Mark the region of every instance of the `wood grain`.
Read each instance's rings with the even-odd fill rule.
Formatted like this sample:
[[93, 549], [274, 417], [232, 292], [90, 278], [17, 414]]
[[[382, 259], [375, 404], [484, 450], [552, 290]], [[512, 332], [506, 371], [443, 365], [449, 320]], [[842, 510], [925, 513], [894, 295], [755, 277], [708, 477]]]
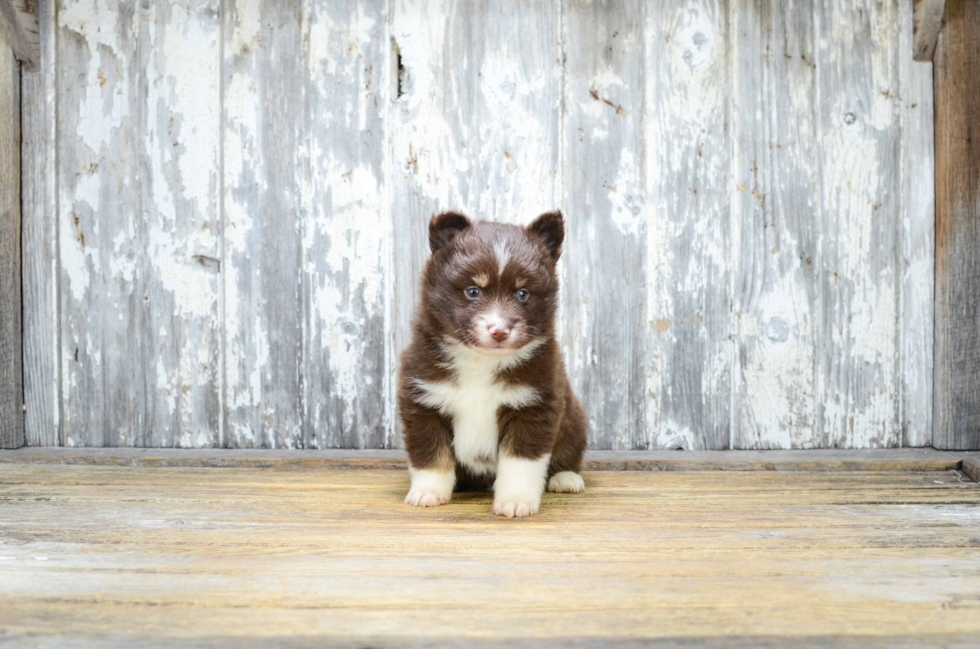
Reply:
[[224, 100], [223, 139], [224, 251], [221, 262], [224, 297], [224, 400], [226, 409], [222, 445], [237, 448], [299, 447], [304, 443], [303, 415], [302, 324], [304, 284], [302, 238], [302, 180], [304, 171], [300, 151], [304, 136], [304, 64], [303, 15], [299, 3], [270, 0], [229, 0], [224, 3]]
[[182, 1], [66, 0], [39, 7], [46, 59], [38, 76], [25, 80], [24, 226], [26, 417], [30, 444], [275, 448], [400, 447], [391, 387], [398, 354], [406, 344], [431, 213], [453, 207], [478, 218], [521, 222], [560, 206], [567, 223], [561, 334], [572, 380], [589, 411], [594, 449], [885, 447], [932, 442], [933, 165], [929, 68], [912, 64], [911, 3], [689, 0], [678, 3], [606, 2], [450, 3], [433, 0]]
[[443, 643], [527, 637], [559, 644], [577, 636], [618, 640], [656, 638], [695, 644], [699, 639], [744, 636], [803, 642], [812, 637], [886, 643], [891, 638], [948, 640], [978, 634], [976, 580], [969, 568], [976, 553], [978, 490], [951, 471], [918, 473], [640, 472], [586, 472], [587, 491], [580, 495], [545, 495], [541, 515], [521, 521], [500, 521], [489, 515], [490, 496], [482, 493], [459, 494], [450, 505], [423, 511], [402, 504], [408, 473], [387, 471], [277, 472], [259, 469], [201, 469], [12, 465], [0, 474], [3, 495], [0, 628], [7, 639], [70, 638], [74, 644], [169, 642], [225, 644], [252, 640], [360, 642], [367, 636], [384, 645], [413, 643], [427, 637]]
[[901, 233], [902, 277], [901, 293], [902, 313], [900, 336], [903, 446], [926, 446], [932, 443], [933, 412], [934, 330], [935, 231], [935, 173], [933, 64], [915, 62], [902, 55], [911, 36], [905, 26], [910, 17], [903, 13], [899, 62], [904, 90], [902, 94], [902, 186], [905, 193], [902, 206]]
[[23, 382], [21, 274], [21, 173], [20, 98], [21, 66], [10, 50], [8, 36], [0, 28], [0, 448], [19, 448], [25, 441], [23, 406], [24, 401]]
[[975, 3], [955, 1], [946, 4], [946, 28], [940, 36], [935, 61], [936, 93], [936, 328], [935, 425], [932, 441], [937, 448], [980, 448], [980, 376], [976, 373], [980, 363], [980, 280], [980, 173], [980, 146], [973, 134], [978, 116], [976, 98], [980, 87], [980, 10]]
[[[659, 436], [648, 429], [648, 407], [660, 397], [645, 385], [650, 363], [652, 331], [647, 312], [646, 244], [648, 221], [645, 196], [644, 105], [644, 4], [640, 2], [570, 2], [563, 3], [564, 85], [562, 207], [568, 224], [564, 252], [564, 340], [572, 385], [588, 412], [592, 447], [602, 449], [656, 448]], [[610, 326], [611, 313], [617, 313], [616, 326]]]
[[145, 277], [140, 268], [146, 240], [142, 211], [141, 166], [143, 100], [146, 72], [141, 63], [140, 33], [146, 16], [131, 2], [80, 0], [62, 2], [57, 8], [57, 158], [60, 332], [64, 443], [73, 446], [136, 446], [144, 430], [146, 401], [144, 327]]
[[972, 480], [977, 483], [980, 483], [980, 458], [974, 457], [970, 458], [964, 459], [961, 465], [962, 471]]
[[24, 72], [35, 72], [39, 70], [41, 56], [40, 51], [40, 33], [38, 21], [38, 3], [33, 0], [0, 0], [0, 18], [6, 33], [5, 47], [9, 46], [13, 51], [15, 57], [23, 63]]
[[243, 2], [225, 4], [224, 255], [225, 377], [226, 428], [223, 443], [228, 446], [285, 448], [376, 447], [389, 444], [392, 417], [390, 378], [393, 362], [389, 331], [390, 232], [385, 169], [386, 132], [384, 119], [390, 76], [384, 2], [355, 0], [340, 4], [315, 1], [295, 4]]
[[656, 434], [654, 448], [715, 449], [731, 446], [733, 331], [731, 312], [731, 170], [730, 109], [732, 66], [730, 20], [731, 4], [723, 0], [700, 0], [688, 2], [646, 4], [645, 30], [645, 116], [644, 137], [648, 215], [646, 324], [654, 330], [646, 387], [652, 399], [649, 429]]
[[945, 4], [945, 0], [914, 0], [913, 49], [913, 58], [917, 61], [932, 61], [940, 32], [942, 27]]
[[946, 3], [946, 25], [940, 37], [935, 58], [936, 222], [936, 253], [934, 418], [933, 445], [946, 449], [980, 449], [980, 337], [980, 226], [980, 142], [975, 134], [978, 112], [977, 96], [980, 90], [980, 6], [972, 2], [955, 0]]
[[56, 89], [57, 51], [56, 2], [44, 2], [37, 5], [40, 30], [41, 66], [37, 72], [23, 76], [22, 115], [22, 237], [24, 378], [26, 443], [31, 446], [57, 446], [61, 444], [61, 359], [59, 313], [60, 256], [58, 250], [58, 198], [56, 156], [57, 146]]
[[386, 31], [386, 3], [382, 0], [313, 1], [304, 6], [305, 84], [304, 136], [299, 150], [304, 162], [302, 191], [303, 237], [303, 446], [315, 448], [379, 448], [393, 445], [392, 432], [395, 415], [390, 389], [395, 358], [391, 346], [391, 288], [395, 275], [391, 253], [392, 230], [386, 166], [387, 141], [386, 118], [392, 80], [391, 47]]
[[[919, 449], [876, 449], [872, 450], [827, 449], [796, 451], [586, 451], [585, 469], [591, 471], [905, 471], [913, 472], [963, 469], [970, 453]], [[279, 470], [372, 469], [401, 470], [407, 469], [407, 456], [403, 450], [347, 450], [185, 449], [87, 448], [62, 448], [25, 448], [15, 451], [0, 452], [0, 463], [84, 464], [114, 466], [153, 467], [272, 468]]]
[[832, 447], [892, 447], [901, 444], [899, 327], [901, 274], [899, 241], [901, 205], [901, 76], [898, 61], [900, 14], [898, 3], [867, 3], [862, 0], [841, 0], [832, 4], [816, 3], [815, 12], [818, 122], [821, 174], [818, 263], [820, 301], [818, 395], [822, 445]]
[[818, 223], [821, 170], [818, 137], [817, 83], [812, 2], [777, 2], [739, 3], [733, 12], [737, 22], [732, 27], [734, 60], [733, 125], [735, 197], [732, 210], [734, 293], [734, 313], [739, 351], [735, 360], [737, 409], [732, 442], [733, 448], [811, 448], [823, 445], [818, 418], [816, 373], [819, 350], [819, 227]]
[[108, 3], [64, 3], [59, 9], [58, 140], [60, 210], [61, 328], [65, 440], [68, 445], [217, 446], [220, 409], [218, 382], [219, 355], [218, 268], [220, 261], [218, 198], [219, 45], [217, 3]]
[[220, 80], [219, 0], [157, 0], [140, 4], [141, 25], [137, 47], [145, 77], [140, 80], [142, 99], [139, 139], [142, 249], [132, 261], [135, 274], [142, 277], [139, 336], [144, 350], [142, 373], [145, 389], [145, 407], [134, 445], [156, 447], [206, 447], [219, 445], [220, 392], [219, 385], [221, 327], [219, 319], [220, 241], [219, 188]]

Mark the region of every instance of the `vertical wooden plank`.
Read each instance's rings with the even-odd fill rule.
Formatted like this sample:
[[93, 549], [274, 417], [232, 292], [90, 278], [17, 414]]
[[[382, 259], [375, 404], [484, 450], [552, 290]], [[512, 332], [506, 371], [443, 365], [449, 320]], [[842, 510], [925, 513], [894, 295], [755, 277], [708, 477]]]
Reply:
[[43, 2], [37, 6], [40, 31], [40, 70], [23, 76], [22, 131], [23, 211], [22, 226], [24, 361], [25, 423], [27, 444], [31, 446], [56, 446], [60, 444], [60, 356], [58, 298], [59, 265], [58, 252], [58, 203], [56, 162], [56, 43], [55, 2]]
[[22, 320], [21, 285], [21, 183], [20, 64], [13, 55], [4, 28], [0, 25], [0, 448], [19, 448], [25, 441], [23, 407]]
[[816, 419], [817, 297], [816, 233], [820, 186], [819, 152], [816, 146], [817, 132], [815, 45], [813, 41], [813, 3], [807, 0], [738, 3], [733, 10], [733, 162], [735, 186], [732, 223], [735, 248], [733, 295], [738, 347], [736, 362], [736, 407], [732, 446], [736, 448], [811, 448], [820, 445], [821, 438]]
[[[455, 3], [421, 0], [396, 0], [392, 8], [391, 29], [397, 78], [392, 80], [395, 103], [391, 114], [392, 178], [396, 270], [394, 285], [395, 347], [401, 351], [408, 341], [420, 269], [428, 255], [427, 226], [432, 213], [455, 208], [475, 218], [525, 223], [540, 213], [558, 207], [559, 125], [561, 92], [560, 9], [556, 2], [500, 3], [488, 1]], [[567, 222], [585, 221], [590, 215], [567, 213]], [[580, 307], [568, 304], [566, 312]]]
[[819, 259], [821, 305], [818, 386], [824, 444], [831, 447], [894, 447], [901, 442], [898, 336], [900, 275], [899, 220], [901, 213], [901, 90], [898, 56], [900, 22], [897, 2], [871, 3], [861, 0], [837, 0], [815, 5], [819, 123], [821, 158], [821, 209]]
[[912, 44], [914, 59], [918, 61], [932, 61], [943, 19], [945, 0], [914, 0], [913, 5], [914, 9], [913, 32]]
[[647, 232], [646, 253], [646, 317], [653, 336], [645, 391], [651, 401], [647, 417], [651, 448], [728, 448], [730, 441], [733, 341], [730, 289], [732, 244], [730, 207], [732, 178], [730, 136], [731, 65], [729, 35], [729, 3], [724, 0], [693, 0], [683, 3], [647, 3], [645, 27], [645, 124]]
[[933, 445], [942, 449], [980, 449], [980, 297], [980, 140], [976, 133], [980, 110], [977, 99], [980, 95], [980, 4], [967, 0], [950, 0], [946, 5], [945, 23], [934, 58], [935, 89], [936, 191], [936, 253], [934, 418]]
[[303, 310], [301, 183], [303, 171], [299, 153], [304, 132], [304, 60], [301, 3], [270, 0], [225, 0], [223, 7], [224, 72], [223, 157], [223, 253], [221, 258], [224, 324], [224, 380], [225, 420], [223, 445], [242, 448], [299, 447], [304, 443], [302, 424], [302, 316]]
[[387, 399], [385, 373], [392, 363], [385, 329], [389, 274], [387, 239], [391, 236], [384, 164], [386, 147], [384, 116], [387, 107], [390, 78], [390, 45], [386, 36], [385, 0], [309, 0], [304, 10], [306, 45], [305, 136], [300, 146], [306, 169], [303, 188], [303, 343], [304, 347], [303, 386], [304, 447], [379, 448], [385, 445], [393, 418]]
[[901, 232], [902, 274], [901, 288], [902, 312], [901, 330], [902, 446], [928, 446], [932, 444], [933, 392], [935, 215], [935, 195], [933, 118], [934, 114], [932, 64], [913, 61], [910, 54], [912, 35], [908, 25], [912, 18], [908, 2], [900, 5], [902, 29], [899, 53], [903, 76], [902, 109], [902, 183], [903, 195]]
[[218, 384], [218, 287], [219, 251], [217, 222], [219, 61], [217, 4], [148, 2], [66, 3], [59, 10], [58, 91], [59, 236], [61, 281], [62, 360], [66, 443], [73, 445], [209, 446], [217, 444], [220, 407]]
[[591, 449], [649, 448], [659, 438], [647, 432], [646, 411], [650, 397], [645, 386], [651, 334], [646, 312], [646, 246], [648, 210], [645, 187], [646, 151], [643, 147], [644, 107], [644, 4], [640, 2], [582, 2], [575, 0], [564, 2], [564, 49], [565, 53], [563, 169], [564, 207], [567, 225], [564, 283], [564, 341], [568, 351], [568, 372], [590, 418]]
[[141, 25], [138, 64], [145, 71], [140, 90], [143, 112], [140, 127], [140, 183], [144, 240], [142, 255], [126, 260], [126, 269], [142, 277], [141, 336], [145, 349], [144, 376], [146, 408], [142, 437], [130, 443], [146, 446], [211, 447], [219, 444], [220, 393], [219, 388], [220, 337], [219, 316], [220, 233], [218, 207], [220, 107], [220, 41], [219, 0], [141, 0], [141, 10], [146, 18]]
[[140, 120], [144, 104], [141, 89], [143, 69], [139, 63], [138, 40], [141, 18], [135, 2], [65, 0], [58, 8], [57, 61], [58, 162], [61, 350], [64, 441], [66, 445], [125, 446], [134, 444], [143, 431], [145, 409], [143, 318], [144, 289], [138, 270], [145, 237], [141, 212]]
[[0, 24], [5, 28], [6, 34], [5, 42], [13, 51], [15, 58], [23, 62], [23, 72], [37, 72], [40, 64], [40, 46], [37, 3], [33, 0], [6, 0], [0, 3]]

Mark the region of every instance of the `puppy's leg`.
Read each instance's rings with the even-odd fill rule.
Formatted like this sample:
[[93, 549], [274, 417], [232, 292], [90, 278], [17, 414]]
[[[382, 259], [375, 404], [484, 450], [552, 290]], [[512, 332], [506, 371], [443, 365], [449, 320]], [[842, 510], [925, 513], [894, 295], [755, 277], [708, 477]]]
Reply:
[[516, 457], [502, 452], [498, 460], [494, 492], [493, 513], [510, 518], [520, 518], [535, 514], [539, 511], [550, 455], [545, 455], [536, 459]]
[[433, 507], [449, 503], [452, 496], [455, 479], [455, 472], [427, 469], [417, 469], [410, 466], [411, 486], [404, 502], [411, 505], [421, 507]]
[[579, 473], [571, 471], [563, 471], [553, 474], [548, 482], [548, 491], [562, 493], [581, 493], [585, 488], [584, 481]]
[[411, 477], [411, 487], [405, 499], [406, 504], [423, 507], [432, 507], [448, 503], [451, 498], [456, 479], [455, 463], [451, 445], [451, 425], [447, 419], [436, 411], [415, 406], [401, 409], [406, 449], [409, 457], [409, 469]]
[[549, 470], [548, 492], [578, 493], [584, 491], [585, 485], [580, 473], [582, 461], [587, 442], [587, 420], [584, 410], [571, 390], [566, 378], [566, 398], [565, 407], [552, 454]]
[[558, 416], [550, 404], [540, 404], [519, 410], [503, 408], [497, 421], [501, 432], [500, 450], [494, 486], [494, 496], [493, 513], [510, 518], [530, 516], [538, 512], [547, 477], [551, 450], [557, 432]]

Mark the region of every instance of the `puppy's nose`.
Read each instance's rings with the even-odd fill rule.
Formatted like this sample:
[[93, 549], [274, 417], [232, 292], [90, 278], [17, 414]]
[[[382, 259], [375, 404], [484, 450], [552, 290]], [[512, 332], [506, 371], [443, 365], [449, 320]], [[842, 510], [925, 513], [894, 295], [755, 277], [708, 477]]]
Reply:
[[489, 333], [493, 339], [497, 342], [501, 342], [507, 339], [510, 332], [510, 328], [497, 325], [491, 325], [489, 328]]

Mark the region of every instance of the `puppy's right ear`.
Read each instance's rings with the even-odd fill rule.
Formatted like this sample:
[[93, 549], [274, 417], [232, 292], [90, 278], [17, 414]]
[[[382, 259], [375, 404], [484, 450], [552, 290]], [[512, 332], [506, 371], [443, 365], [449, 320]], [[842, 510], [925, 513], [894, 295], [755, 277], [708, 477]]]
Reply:
[[449, 211], [433, 216], [430, 222], [429, 229], [429, 242], [431, 251], [434, 253], [450, 244], [457, 236], [471, 226], [469, 219], [460, 213]]

